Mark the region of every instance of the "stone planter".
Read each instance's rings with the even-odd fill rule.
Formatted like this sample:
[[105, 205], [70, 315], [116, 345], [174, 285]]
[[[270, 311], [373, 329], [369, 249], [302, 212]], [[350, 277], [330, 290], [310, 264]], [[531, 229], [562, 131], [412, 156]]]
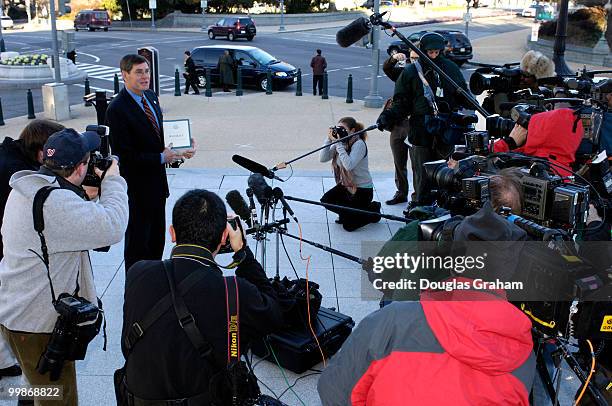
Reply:
[[[0, 89], [13, 89], [36, 88], [41, 86], [47, 83], [54, 82], [54, 71], [52, 67], [51, 59], [49, 58], [47, 64], [43, 65], [19, 65], [15, 66], [11, 65], [0, 65]], [[82, 83], [87, 76], [86, 72], [80, 70], [69, 60], [65, 58], [60, 58], [60, 70], [61, 82], [67, 84]]]
[[48, 65], [21, 66], [5, 65], [0, 65], [0, 79], [17, 80], [26, 80], [33, 79], [31, 80], [46, 79], [44, 78], [51, 79], [52, 75]]

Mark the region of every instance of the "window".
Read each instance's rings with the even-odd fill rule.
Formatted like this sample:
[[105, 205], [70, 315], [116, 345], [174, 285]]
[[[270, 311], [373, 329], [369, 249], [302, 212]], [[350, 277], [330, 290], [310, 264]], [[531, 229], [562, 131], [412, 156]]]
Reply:
[[103, 12], [95, 12], [94, 15], [95, 19], [101, 20], [105, 20], [109, 18], [108, 17], [107, 13]]
[[273, 56], [264, 51], [260, 49], [255, 49], [250, 52], [251, 57], [255, 60], [262, 65], [267, 65], [271, 63], [278, 62]]
[[216, 25], [221, 26], [225, 25], [224, 24], [225, 19], [223, 19], [219, 20], [216, 24]]
[[215, 65], [218, 63], [219, 57], [223, 54], [224, 50], [222, 49], [206, 49], [204, 52], [203, 58], [199, 58], [204, 60], [202, 62], [206, 65]]
[[238, 52], [235, 52], [234, 58], [240, 66], [256, 66], [256, 63], [252, 60], [251, 56], [246, 53], [241, 51], [236, 51]]
[[226, 18], [225, 21], [224, 26], [233, 26], [237, 20], [238, 19], [232, 18]]
[[240, 25], [243, 26], [250, 25], [252, 22], [250, 18], [240, 18], [239, 21]]

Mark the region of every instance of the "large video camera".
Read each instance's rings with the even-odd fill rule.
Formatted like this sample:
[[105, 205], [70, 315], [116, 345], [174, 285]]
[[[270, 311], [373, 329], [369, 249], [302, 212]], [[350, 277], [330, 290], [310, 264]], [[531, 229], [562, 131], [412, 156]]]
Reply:
[[108, 126], [100, 125], [88, 125], [85, 131], [92, 131], [97, 133], [100, 138], [100, 147], [90, 153], [90, 160], [88, 166], [87, 173], [83, 182], [84, 186], [100, 187], [101, 181], [100, 177], [95, 172], [95, 168], [105, 172], [112, 164], [112, 158], [110, 149], [109, 134], [110, 130]]
[[529, 123], [532, 115], [538, 113], [543, 112], [544, 110], [534, 105], [526, 104], [518, 104], [510, 109], [510, 118], [504, 118], [497, 115], [492, 115], [486, 118], [486, 128], [490, 137], [495, 138], [502, 138], [508, 136], [516, 124], [528, 130]]
[[62, 293], [54, 304], [55, 309], [59, 315], [55, 325], [46, 349], [41, 356], [36, 370], [41, 374], [50, 372], [50, 381], [57, 381], [60, 377], [64, 361], [83, 360], [89, 343], [99, 332], [103, 316], [101, 308], [80, 297], [71, 295], [67, 293]]
[[523, 88], [522, 83], [522, 72], [519, 68], [497, 67], [499, 68], [487, 67], [479, 68], [471, 75], [469, 86], [472, 93], [476, 95], [479, 95], [486, 91], [493, 93], [509, 93], [514, 92]]

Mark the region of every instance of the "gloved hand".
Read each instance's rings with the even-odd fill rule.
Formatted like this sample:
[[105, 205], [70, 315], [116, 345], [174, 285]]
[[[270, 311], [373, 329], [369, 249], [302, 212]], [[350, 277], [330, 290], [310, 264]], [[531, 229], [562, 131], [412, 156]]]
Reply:
[[383, 111], [379, 116], [376, 123], [379, 131], [389, 130], [390, 132], [391, 128], [390, 127], [388, 118], [386, 114], [385, 115], [386, 111]]

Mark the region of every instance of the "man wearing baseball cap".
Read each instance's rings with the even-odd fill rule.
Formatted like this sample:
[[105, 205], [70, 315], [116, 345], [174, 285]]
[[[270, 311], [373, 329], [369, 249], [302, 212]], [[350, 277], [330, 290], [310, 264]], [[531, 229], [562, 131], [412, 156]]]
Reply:
[[[398, 78], [395, 85], [392, 107], [383, 111], [377, 121], [378, 127], [381, 131], [386, 129], [390, 131], [408, 117], [410, 127], [407, 138], [411, 162], [415, 170], [414, 179], [415, 199], [409, 203], [408, 210], [417, 205], [428, 205], [432, 203], [431, 188], [427, 181], [423, 163], [447, 158], [453, 150], [453, 146], [444, 143], [440, 134], [434, 133], [426, 124], [437, 112], [448, 113], [458, 110], [465, 101], [459, 95], [456, 90], [445, 78], [441, 76], [427, 63], [420, 58], [414, 63], [407, 65]], [[444, 57], [443, 52], [447, 43], [443, 36], [434, 32], [429, 32], [420, 37], [420, 48], [432, 62], [444, 71], [454, 82], [467, 91], [467, 85], [459, 67], [452, 61]]]
[[[100, 139], [95, 132], [79, 133], [73, 129], [64, 129], [50, 136], [43, 148], [43, 166], [37, 171], [19, 171], [10, 178], [11, 192], [7, 202], [1, 231], [4, 243], [4, 257], [0, 263], [0, 330], [17, 358], [30, 385], [63, 385], [63, 398], [61, 405], [78, 405], [74, 360], [65, 362], [58, 380], [51, 381], [50, 373], [41, 374], [36, 370], [40, 357], [46, 350], [58, 315], [52, 303], [52, 288], [56, 297], [65, 292], [80, 297], [94, 304], [98, 303], [88, 250], [114, 244], [121, 240], [127, 226], [128, 216], [127, 185], [120, 175], [116, 159], [105, 173], [96, 168], [96, 174], [102, 178], [98, 198], [93, 202], [81, 186], [87, 172], [90, 152], [100, 147]], [[48, 271], [42, 260], [43, 254], [41, 239], [34, 229], [33, 204], [36, 193], [47, 185], [54, 188], [43, 204], [44, 236], [48, 254]], [[37, 401], [37, 404], [44, 405], [46, 401]]]

